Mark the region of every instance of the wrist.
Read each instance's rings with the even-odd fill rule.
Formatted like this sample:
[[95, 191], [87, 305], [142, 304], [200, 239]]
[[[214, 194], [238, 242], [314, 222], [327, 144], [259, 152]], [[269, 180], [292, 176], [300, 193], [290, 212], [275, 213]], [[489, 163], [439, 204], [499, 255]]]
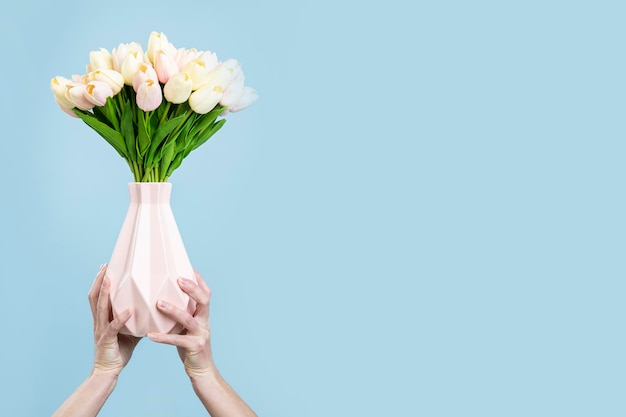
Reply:
[[107, 369], [103, 369], [98, 367], [94, 367], [90, 374], [90, 378], [91, 378], [103, 381], [110, 381], [116, 383], [118, 379], [120, 371], [118, 370]]

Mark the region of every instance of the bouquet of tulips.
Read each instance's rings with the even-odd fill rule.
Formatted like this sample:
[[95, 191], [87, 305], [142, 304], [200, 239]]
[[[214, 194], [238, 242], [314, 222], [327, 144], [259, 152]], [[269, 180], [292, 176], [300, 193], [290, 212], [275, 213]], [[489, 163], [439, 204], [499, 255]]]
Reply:
[[70, 79], [58, 76], [51, 80], [51, 89], [60, 108], [69, 115], [80, 118], [100, 135], [127, 161], [136, 182], [164, 182], [181, 164], [183, 159], [213, 136], [225, 122], [224, 116], [230, 112], [237, 112], [247, 107], [257, 99], [257, 92], [252, 88], [244, 85], [244, 75], [239, 62], [233, 59], [220, 62], [214, 52], [174, 47], [163, 33], [151, 32], [146, 53], [138, 43], [121, 44], [110, 52], [104, 48], [91, 52], [86, 75], [75, 75]]

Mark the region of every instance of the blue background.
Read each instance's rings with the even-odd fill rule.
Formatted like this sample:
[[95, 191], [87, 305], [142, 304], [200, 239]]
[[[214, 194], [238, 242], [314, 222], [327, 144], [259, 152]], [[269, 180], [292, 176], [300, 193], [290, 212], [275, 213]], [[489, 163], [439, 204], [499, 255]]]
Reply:
[[[0, 113], [3, 186], [0, 208], [0, 315], [2, 322], [0, 411], [7, 416], [48, 416], [89, 374], [93, 353], [91, 319], [86, 296], [99, 265], [109, 259], [128, 206], [129, 169], [108, 144], [78, 120], [66, 116], [55, 105], [48, 83], [53, 76], [83, 73], [90, 50], [138, 40], [145, 48], [150, 31], [163, 31], [175, 45], [215, 50], [222, 59], [233, 57], [242, 61], [247, 83], [257, 88], [261, 99], [246, 111], [232, 115], [218, 135], [191, 155], [173, 176], [172, 207], [191, 259], [213, 288], [212, 333], [215, 359], [223, 375], [260, 416], [626, 416], [624, 351], [625, 153], [626, 76], [624, 7], [623, 1], [414, 1], [219, 2], [192, 0], [180, 3], [111, 0], [106, 2], [8, 2], [0, 16], [2, 45]], [[195, 416], [204, 414], [173, 348], [143, 340], [100, 416]]]

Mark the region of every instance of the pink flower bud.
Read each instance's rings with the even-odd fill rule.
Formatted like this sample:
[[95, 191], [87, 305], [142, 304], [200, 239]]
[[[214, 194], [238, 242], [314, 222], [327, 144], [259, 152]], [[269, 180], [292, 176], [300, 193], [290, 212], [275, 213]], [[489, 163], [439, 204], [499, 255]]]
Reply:
[[138, 107], [145, 111], [152, 111], [158, 108], [162, 101], [163, 97], [159, 83], [151, 79], [146, 79], [138, 88], [137, 93], [136, 100]]
[[138, 70], [134, 76], [132, 82], [133, 87], [136, 93], [139, 88], [145, 81], [150, 80], [157, 82], [158, 78], [156, 72], [153, 67], [149, 64], [139, 64]]
[[86, 97], [86, 85], [77, 83], [70, 82], [67, 85], [66, 97], [75, 107], [85, 111], [93, 108], [94, 104], [89, 101]]
[[178, 66], [172, 57], [169, 56], [162, 51], [158, 51], [156, 58], [156, 61], [154, 67], [158, 77], [159, 82], [164, 84], [168, 82], [171, 77], [179, 72]]
[[96, 106], [104, 106], [108, 97], [113, 97], [114, 95], [112, 90], [110, 86], [106, 82], [100, 81], [91, 81], [86, 85], [86, 89], [85, 98]]

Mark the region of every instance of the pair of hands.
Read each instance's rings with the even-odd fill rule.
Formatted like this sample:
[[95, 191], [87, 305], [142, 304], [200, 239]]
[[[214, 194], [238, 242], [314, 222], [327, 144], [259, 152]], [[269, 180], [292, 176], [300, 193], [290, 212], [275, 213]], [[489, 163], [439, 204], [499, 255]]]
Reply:
[[[170, 304], [165, 300], [160, 300], [157, 304], [158, 309], [182, 325], [185, 329], [182, 334], [171, 334], [151, 333], [147, 335], [153, 341], [177, 346], [179, 355], [184, 364], [185, 370], [189, 377], [193, 379], [215, 371], [210, 344], [209, 309], [211, 291], [199, 273], [196, 273], [197, 284], [190, 280], [181, 278], [178, 282], [181, 289], [191, 297], [196, 303], [196, 309], [193, 315]], [[97, 275], [88, 296], [94, 322], [95, 352], [93, 374], [110, 374], [117, 377], [123, 368], [128, 362], [140, 338], [119, 333], [133, 313], [127, 310], [114, 317], [112, 312], [110, 300], [110, 280], [105, 275], [107, 266], [103, 264]]]

